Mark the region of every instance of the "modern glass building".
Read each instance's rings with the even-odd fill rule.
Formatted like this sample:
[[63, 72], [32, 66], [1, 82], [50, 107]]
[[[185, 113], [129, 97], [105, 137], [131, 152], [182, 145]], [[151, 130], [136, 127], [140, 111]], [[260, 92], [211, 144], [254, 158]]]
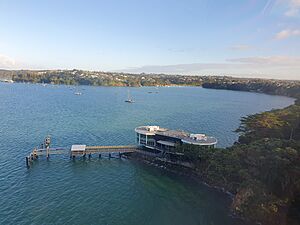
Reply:
[[174, 150], [177, 145], [188, 144], [206, 147], [210, 148], [214, 148], [217, 143], [217, 139], [214, 137], [207, 136], [204, 134], [191, 134], [187, 132], [178, 130], [171, 130], [157, 126], [142, 126], [135, 128], [136, 136], [138, 145], [144, 147], [157, 153], [162, 152], [174, 152]]

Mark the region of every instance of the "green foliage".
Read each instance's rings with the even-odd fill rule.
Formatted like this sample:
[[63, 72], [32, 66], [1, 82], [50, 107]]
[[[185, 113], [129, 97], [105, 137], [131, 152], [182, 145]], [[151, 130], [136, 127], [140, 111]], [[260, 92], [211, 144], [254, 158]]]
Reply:
[[0, 79], [9, 76], [13, 81], [18, 82], [43, 83], [55, 84], [78, 85], [110, 86], [130, 86], [134, 87], [145, 86], [155, 86], [178, 85], [185, 85], [200, 86], [202, 83], [202, 77], [198, 76], [178, 76], [174, 75], [154, 74], [134, 74], [122, 73], [100, 72], [93, 71], [71, 70], [52, 70], [38, 71], [24, 70], [12, 71], [0, 70]]
[[[196, 165], [196, 169], [201, 176], [210, 184], [222, 187], [236, 194], [234, 200], [232, 207], [238, 213], [248, 218], [255, 220], [261, 221], [265, 224], [287, 224], [287, 214], [291, 205], [300, 205], [299, 201], [300, 189], [300, 136], [299, 121], [300, 105], [293, 105], [284, 109], [270, 111], [242, 118], [241, 125], [237, 131], [241, 134], [239, 141], [231, 147], [224, 149], [216, 149], [206, 148], [189, 145], [177, 146], [176, 150], [182, 152]], [[294, 213], [299, 213], [300, 209], [293, 207]]]
[[195, 164], [196, 170], [202, 178], [212, 185], [222, 187], [236, 194], [232, 206], [235, 212], [248, 218], [268, 224], [300, 224], [299, 220], [291, 220], [295, 215], [300, 214], [300, 109], [299, 101], [300, 94], [300, 87], [299, 82], [284, 82], [259, 80], [250, 82], [245, 80], [229, 81], [225, 79], [220, 81], [209, 83], [204, 83], [202, 87], [212, 88], [260, 92], [290, 96], [297, 99], [295, 104], [284, 109], [274, 110], [244, 117], [241, 120], [241, 124], [237, 131], [239, 134], [239, 141], [229, 148], [225, 149], [213, 149], [187, 145], [177, 146], [175, 150], [184, 153], [187, 159]]
[[[287, 207], [300, 192], [300, 141], [264, 138], [245, 144], [238, 143], [227, 149], [216, 149], [202, 148], [183, 146], [183, 151], [193, 157], [199, 174], [210, 184], [222, 187], [236, 194], [234, 204], [234, 208], [237, 212], [246, 217], [272, 224], [279, 215], [283, 207]], [[238, 202], [237, 198], [243, 198]]]
[[264, 93], [269, 94], [282, 95], [297, 98], [296, 103], [299, 103], [300, 95], [300, 81], [280, 81], [276, 80], [254, 79], [250, 79], [223, 77], [225, 78], [213, 81], [204, 82], [202, 86], [206, 88], [222, 89], [242, 91], [251, 91]]
[[300, 140], [300, 105], [293, 105], [284, 109], [275, 110], [245, 117], [242, 118], [240, 127], [236, 131], [240, 133], [239, 143], [249, 143], [258, 139], [265, 138], [279, 138], [289, 140], [289, 139]]

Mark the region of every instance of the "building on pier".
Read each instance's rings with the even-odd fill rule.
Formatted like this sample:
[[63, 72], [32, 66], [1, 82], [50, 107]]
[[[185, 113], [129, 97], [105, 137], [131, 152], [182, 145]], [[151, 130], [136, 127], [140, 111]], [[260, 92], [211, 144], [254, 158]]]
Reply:
[[172, 130], [164, 128], [157, 126], [142, 126], [135, 128], [137, 140], [137, 144], [142, 147], [143, 147], [152, 152], [158, 153], [177, 154], [181, 154], [176, 152], [176, 147], [185, 144], [194, 145], [203, 147], [208, 148], [214, 148], [217, 143], [217, 139], [215, 137], [207, 136], [204, 134], [192, 134], [184, 131], [178, 130]]

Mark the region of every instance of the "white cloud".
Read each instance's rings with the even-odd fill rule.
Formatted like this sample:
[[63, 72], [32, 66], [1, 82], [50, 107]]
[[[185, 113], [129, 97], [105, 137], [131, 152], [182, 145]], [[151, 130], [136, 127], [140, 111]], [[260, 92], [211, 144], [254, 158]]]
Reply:
[[248, 45], [234, 45], [229, 48], [232, 50], [243, 51], [250, 50], [252, 47]]
[[250, 57], [240, 58], [228, 59], [227, 61], [240, 63], [253, 64], [262, 64], [274, 66], [295, 66], [300, 67], [300, 57], [281, 56], [267, 56], [265, 57]]
[[286, 11], [284, 15], [290, 17], [294, 17], [298, 15], [299, 11], [299, 9], [295, 8], [291, 8], [287, 11]]
[[300, 0], [288, 0], [287, 2], [285, 1], [282, 2], [288, 5], [287, 10], [285, 13], [285, 16], [291, 17], [295, 17], [299, 15], [300, 9]]
[[262, 11], [263, 16], [264, 15], [270, 12], [272, 9], [276, 1], [277, 0], [268, 0], [264, 6], [263, 10]]
[[258, 57], [250, 57], [240, 58], [226, 59], [227, 62], [217, 63], [199, 63], [185, 64], [163, 65], [150, 65], [133, 68], [128, 68], [120, 71], [126, 72], [139, 73], [159, 73], [172, 74], [195, 75], [230, 75], [244, 77], [258, 77], [267, 78], [290, 79], [295, 79], [300, 80], [300, 57], [280, 56], [260, 56]]
[[290, 2], [294, 5], [300, 7], [300, 0], [291, 0]]
[[275, 35], [275, 38], [278, 40], [280, 40], [288, 38], [292, 36], [300, 36], [300, 29], [286, 29], [284, 30], [283, 30], [279, 32]]
[[0, 68], [5, 69], [11, 68], [15, 66], [16, 64], [15, 60], [5, 55], [1, 55], [0, 53]]

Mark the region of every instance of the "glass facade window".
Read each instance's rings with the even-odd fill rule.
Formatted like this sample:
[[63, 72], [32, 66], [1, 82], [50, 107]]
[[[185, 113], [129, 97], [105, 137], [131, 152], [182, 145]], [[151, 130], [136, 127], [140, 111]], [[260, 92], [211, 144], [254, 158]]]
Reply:
[[155, 140], [152, 135], [147, 136], [147, 135], [136, 133], [136, 140], [138, 144], [145, 145], [153, 147], [155, 147], [156, 144], [154, 143], [156, 143]]
[[155, 141], [152, 139], [148, 139], [147, 141], [147, 145], [150, 146], [155, 146]]
[[146, 145], [146, 142], [147, 136], [143, 134], [140, 134], [140, 144]]

